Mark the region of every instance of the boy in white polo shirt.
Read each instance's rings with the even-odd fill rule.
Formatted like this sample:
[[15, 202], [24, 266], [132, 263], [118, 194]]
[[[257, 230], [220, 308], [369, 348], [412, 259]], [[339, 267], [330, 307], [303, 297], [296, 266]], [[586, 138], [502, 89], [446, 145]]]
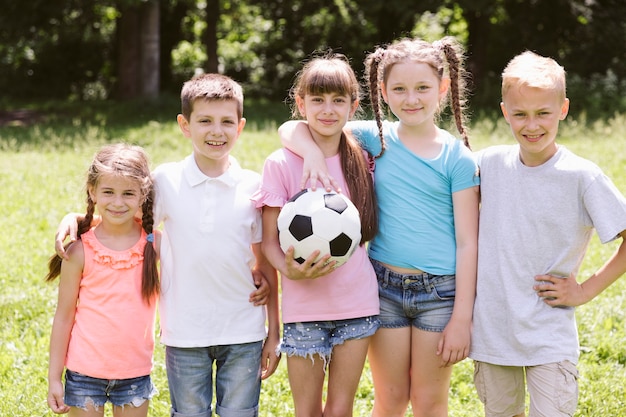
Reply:
[[[187, 81], [181, 92], [182, 112], [177, 118], [181, 131], [192, 143], [193, 153], [182, 161], [158, 166], [154, 172], [157, 195], [155, 214], [157, 222], [163, 220], [164, 232], [161, 247], [161, 340], [166, 346], [166, 364], [173, 414], [211, 415], [212, 386], [211, 375], [214, 361], [218, 364], [215, 383], [217, 400], [216, 413], [222, 417], [258, 415], [260, 380], [274, 373], [279, 359], [275, 353], [279, 338], [277, 274], [260, 251], [261, 231], [260, 212], [249, 199], [259, 187], [260, 174], [242, 169], [230, 153], [245, 124], [243, 114], [243, 94], [240, 86], [230, 78], [216, 74], [205, 74]], [[270, 295], [267, 309], [269, 325], [268, 340], [263, 344], [266, 335], [264, 309], [250, 303], [247, 296], [255, 289], [251, 269], [258, 269], [270, 284]]]
[[[212, 417], [213, 385], [217, 400], [215, 412], [222, 417], [257, 417], [260, 392], [260, 382], [274, 373], [279, 361], [276, 351], [279, 341], [278, 284], [276, 271], [261, 253], [261, 213], [249, 198], [259, 188], [260, 174], [242, 168], [230, 154], [245, 124], [242, 87], [227, 76], [216, 74], [204, 74], [187, 81], [181, 91], [182, 113], [176, 117], [182, 133], [191, 140], [193, 153], [182, 161], [164, 164], [156, 168], [153, 174], [156, 188], [155, 225], [163, 221], [164, 229], [161, 245], [161, 279], [160, 312], [161, 340], [166, 346], [166, 366], [172, 407], [171, 416], [186, 415]], [[266, 310], [254, 303], [255, 280], [252, 274], [263, 274], [271, 289]], [[62, 238], [65, 234], [64, 219], [57, 234], [57, 252], [62, 255]], [[215, 382], [211, 381], [216, 363]], [[266, 313], [268, 324], [266, 340]]]

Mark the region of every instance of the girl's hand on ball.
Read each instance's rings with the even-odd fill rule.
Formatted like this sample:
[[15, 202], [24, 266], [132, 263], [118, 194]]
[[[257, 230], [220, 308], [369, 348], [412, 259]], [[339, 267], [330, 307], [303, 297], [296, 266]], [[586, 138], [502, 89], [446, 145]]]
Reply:
[[335, 267], [336, 261], [329, 261], [331, 256], [328, 254], [318, 259], [320, 253], [319, 251], [315, 251], [301, 264], [294, 259], [294, 248], [290, 247], [285, 254], [285, 260], [287, 267], [287, 276], [292, 280], [315, 279], [332, 272]]

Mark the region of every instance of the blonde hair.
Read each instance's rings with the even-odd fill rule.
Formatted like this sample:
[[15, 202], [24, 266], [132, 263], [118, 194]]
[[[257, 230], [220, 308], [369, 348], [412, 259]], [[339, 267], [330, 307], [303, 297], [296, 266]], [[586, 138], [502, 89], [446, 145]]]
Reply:
[[566, 74], [564, 68], [551, 58], [541, 56], [531, 51], [525, 51], [512, 59], [507, 65], [502, 73], [502, 89], [501, 93], [503, 98], [511, 87], [524, 87], [522, 86], [554, 91], [558, 94], [560, 99], [564, 100], [566, 96]]

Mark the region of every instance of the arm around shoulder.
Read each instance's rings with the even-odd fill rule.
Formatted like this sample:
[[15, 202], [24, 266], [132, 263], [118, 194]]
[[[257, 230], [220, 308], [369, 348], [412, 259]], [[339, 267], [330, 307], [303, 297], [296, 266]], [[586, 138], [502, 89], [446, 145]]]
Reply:
[[314, 140], [307, 123], [303, 121], [298, 121], [294, 120], [285, 122], [279, 127], [278, 131], [281, 142], [284, 147], [294, 153], [302, 157], [304, 161], [303, 172], [300, 184], [300, 188], [305, 188], [308, 181], [312, 189], [316, 190], [318, 180], [327, 191], [334, 189], [340, 192], [340, 187], [336, 180], [329, 174], [324, 155]]

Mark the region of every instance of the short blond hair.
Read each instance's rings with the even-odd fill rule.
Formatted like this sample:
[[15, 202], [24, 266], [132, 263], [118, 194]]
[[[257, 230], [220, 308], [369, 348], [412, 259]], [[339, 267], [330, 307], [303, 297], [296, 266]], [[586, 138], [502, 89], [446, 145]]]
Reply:
[[502, 89], [501, 93], [503, 98], [510, 88], [516, 86], [521, 87], [523, 86], [555, 91], [561, 100], [566, 99], [566, 77], [564, 68], [551, 58], [541, 56], [531, 51], [526, 51], [512, 58], [505, 68], [502, 74]]

